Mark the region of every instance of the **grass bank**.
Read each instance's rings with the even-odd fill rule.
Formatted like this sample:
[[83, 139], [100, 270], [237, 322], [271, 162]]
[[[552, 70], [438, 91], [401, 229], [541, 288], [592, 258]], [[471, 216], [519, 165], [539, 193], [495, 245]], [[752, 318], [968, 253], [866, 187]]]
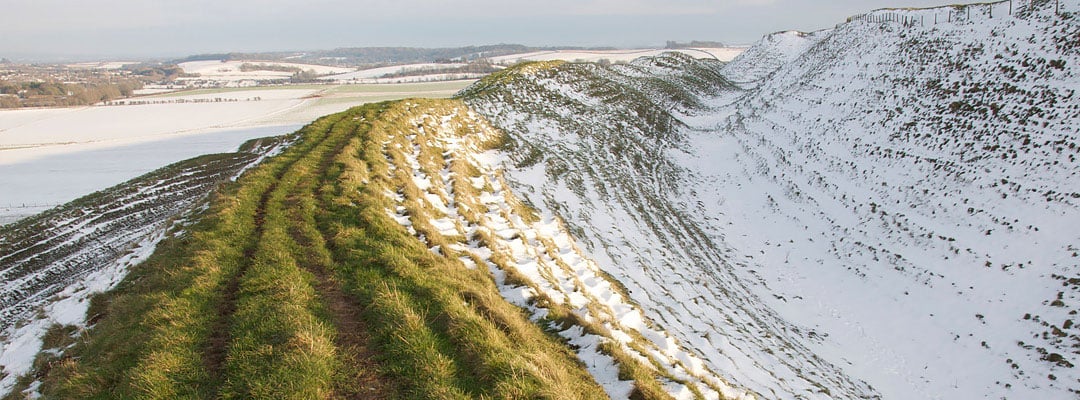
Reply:
[[385, 191], [399, 186], [406, 174], [391, 174], [381, 143], [409, 128], [400, 124], [407, 102], [370, 104], [320, 119], [297, 133], [296, 144], [218, 191], [200, 220], [164, 241], [148, 261], [134, 268], [117, 290], [95, 298], [90, 310], [94, 324], [87, 331], [73, 332], [75, 343], [36, 375], [47, 398], [604, 398], [604, 394], [564, 342], [530, 321], [522, 310], [502, 300], [489, 272], [464, 268], [459, 261], [433, 253], [387, 215]]

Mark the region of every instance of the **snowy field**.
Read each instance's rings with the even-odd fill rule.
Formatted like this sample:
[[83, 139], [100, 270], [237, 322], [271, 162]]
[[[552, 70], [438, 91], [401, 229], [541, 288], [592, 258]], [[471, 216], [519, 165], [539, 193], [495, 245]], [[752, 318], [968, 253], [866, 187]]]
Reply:
[[44, 155], [33, 155], [34, 149], [19, 152], [26, 157], [19, 162], [8, 163], [6, 158], [0, 159], [0, 187], [6, 188], [0, 195], [0, 224], [6, 224], [67, 202], [83, 195], [98, 191], [172, 163], [201, 155], [232, 151], [249, 139], [286, 134], [300, 128], [301, 124], [217, 130], [199, 134], [164, 135], [155, 139], [109, 144], [75, 144], [63, 152]]
[[228, 89], [192, 91], [132, 99], [140, 104], [67, 108], [0, 111], [0, 189], [0, 224], [5, 224], [135, 177], [167, 164], [203, 154], [231, 151], [248, 139], [289, 133], [320, 116], [341, 111], [362, 103], [409, 97], [448, 97], [471, 82], [400, 85], [324, 85], [281, 88]]
[[295, 68], [304, 71], [312, 70], [319, 75], [339, 74], [354, 71], [350, 68], [337, 67], [309, 64], [283, 63], [279, 62], [248, 60], [225, 61], [219, 60], [211, 60], [207, 61], [195, 61], [178, 64], [186, 73], [199, 75], [198, 79], [233, 81], [248, 80], [262, 80], [287, 79], [294, 73], [289, 71], [278, 71], [256, 70], [242, 71], [241, 67], [245, 64], [256, 66], [264, 65], [283, 68]]
[[117, 70], [122, 68], [126, 65], [140, 64], [140, 62], [134, 61], [106, 61], [104, 62], [87, 62], [71, 64], [66, 65], [70, 68], [87, 69], [110, 70]]

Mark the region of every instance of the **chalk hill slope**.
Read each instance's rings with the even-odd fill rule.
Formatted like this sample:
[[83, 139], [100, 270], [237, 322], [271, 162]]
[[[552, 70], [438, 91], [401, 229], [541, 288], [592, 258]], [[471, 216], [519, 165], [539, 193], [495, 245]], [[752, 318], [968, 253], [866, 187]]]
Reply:
[[672, 55], [609, 68], [585, 65], [533, 65], [475, 85], [467, 95], [468, 103], [518, 142], [506, 175], [516, 189], [535, 205], [565, 218], [603, 268], [624, 284], [649, 319], [669, 331], [681, 346], [706, 361], [705, 367], [765, 398], [831, 397], [942, 398], [1071, 398], [1078, 388], [1076, 319], [1080, 209], [1080, 118], [1077, 2], [1039, 2], [1003, 3], [915, 10], [879, 10], [812, 34], [784, 32], [769, 36], [724, 67]]

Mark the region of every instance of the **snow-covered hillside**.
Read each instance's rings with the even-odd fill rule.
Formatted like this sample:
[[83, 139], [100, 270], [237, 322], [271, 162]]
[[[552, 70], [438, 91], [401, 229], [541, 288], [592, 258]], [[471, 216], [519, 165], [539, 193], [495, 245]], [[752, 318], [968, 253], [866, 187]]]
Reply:
[[600, 268], [622, 283], [648, 319], [723, 378], [767, 398], [1073, 398], [1080, 386], [1076, 317], [1080, 276], [1080, 167], [1078, 163], [1080, 30], [1078, 1], [1065, 0], [1056, 15], [1054, 2], [1038, 1], [994, 4], [921, 10], [881, 10], [814, 34], [773, 34], [726, 66], [672, 54], [609, 68], [576, 64], [529, 64], [486, 79], [463, 93], [469, 104], [515, 139], [505, 177], [518, 194], [541, 210], [561, 216]]
[[688, 183], [689, 175], [670, 154], [684, 147], [692, 130], [678, 120], [694, 110], [705, 110], [705, 99], [738, 93], [719, 73], [721, 64], [698, 61], [686, 56], [671, 54], [609, 69], [589, 64], [523, 65], [483, 81], [464, 93], [470, 105], [516, 139], [505, 176], [516, 193], [538, 208], [562, 217], [599, 267], [620, 282], [643, 311], [648, 322], [674, 338], [674, 344], [705, 361], [705, 369], [766, 398], [802, 396], [813, 398], [828, 392], [846, 397], [869, 397], [873, 393], [867, 385], [850, 379], [838, 368], [815, 356], [802, 342], [812, 332], [788, 325], [735, 273], [735, 259], [719, 240], [707, 236], [703, 228], [716, 216], [695, 211], [693, 202], [678, 201], [702, 189]]

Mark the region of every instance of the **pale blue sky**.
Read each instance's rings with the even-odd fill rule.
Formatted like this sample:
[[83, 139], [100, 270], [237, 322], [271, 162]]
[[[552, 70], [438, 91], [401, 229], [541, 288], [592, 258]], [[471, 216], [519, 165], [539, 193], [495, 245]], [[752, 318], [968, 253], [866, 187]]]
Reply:
[[662, 45], [666, 40], [711, 40], [729, 43], [751, 43], [767, 33], [783, 30], [815, 30], [833, 26], [851, 15], [883, 7], [921, 7], [945, 4], [946, 0], [546, 0], [467, 0], [451, 1], [429, 0], [168, 0], [0, 0], [0, 57], [21, 58], [114, 56], [119, 57], [158, 57], [234, 51], [277, 51], [374, 46], [440, 47], [504, 43], [544, 46], [564, 45], [633, 47]]

